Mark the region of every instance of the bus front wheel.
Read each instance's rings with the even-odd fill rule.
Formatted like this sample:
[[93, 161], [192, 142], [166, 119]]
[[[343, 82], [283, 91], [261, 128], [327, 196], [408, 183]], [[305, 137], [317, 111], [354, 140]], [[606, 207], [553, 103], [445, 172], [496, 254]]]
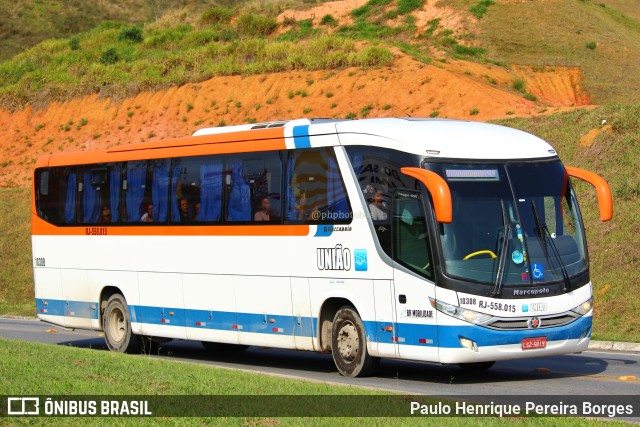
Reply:
[[142, 338], [132, 333], [128, 307], [125, 298], [120, 294], [114, 294], [108, 299], [103, 316], [103, 329], [107, 346], [109, 350], [123, 353], [136, 353], [140, 351]]
[[363, 323], [359, 315], [353, 307], [345, 306], [337, 311], [334, 318], [332, 330], [332, 353], [334, 362], [341, 375], [348, 377], [356, 377], [369, 375], [375, 371], [379, 362], [379, 358], [370, 356], [367, 350], [366, 335]]

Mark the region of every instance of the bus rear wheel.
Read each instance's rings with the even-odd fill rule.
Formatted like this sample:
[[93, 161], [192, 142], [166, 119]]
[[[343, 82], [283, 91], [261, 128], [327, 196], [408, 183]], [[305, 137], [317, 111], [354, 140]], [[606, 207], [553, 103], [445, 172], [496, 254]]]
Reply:
[[348, 377], [366, 376], [372, 374], [378, 366], [380, 358], [370, 356], [367, 350], [366, 335], [363, 323], [359, 315], [353, 307], [345, 306], [338, 310], [334, 317], [332, 332], [332, 353], [334, 362], [341, 375]]
[[103, 329], [107, 346], [112, 351], [124, 353], [137, 353], [141, 350], [142, 338], [132, 333], [131, 323], [130, 320], [128, 306], [124, 297], [120, 294], [114, 294], [108, 299], [103, 316]]

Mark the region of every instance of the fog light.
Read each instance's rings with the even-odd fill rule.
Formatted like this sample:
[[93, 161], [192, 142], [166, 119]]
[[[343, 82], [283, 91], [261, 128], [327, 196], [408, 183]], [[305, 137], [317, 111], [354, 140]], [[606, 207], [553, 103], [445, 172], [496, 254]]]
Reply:
[[591, 329], [590, 327], [586, 329], [582, 332], [582, 333], [579, 338], [579, 341], [581, 341], [587, 337], [590, 336]]
[[460, 342], [463, 347], [475, 351], [473, 352], [478, 352], [478, 348], [477, 343], [469, 339], [463, 337], [459, 337]]

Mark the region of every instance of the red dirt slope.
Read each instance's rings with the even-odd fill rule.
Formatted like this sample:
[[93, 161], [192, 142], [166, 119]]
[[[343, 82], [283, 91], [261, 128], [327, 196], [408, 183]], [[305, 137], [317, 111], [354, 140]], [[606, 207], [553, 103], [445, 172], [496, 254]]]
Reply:
[[[202, 127], [305, 117], [338, 117], [435, 116], [483, 121], [512, 115], [527, 116], [588, 105], [591, 99], [581, 90], [579, 69], [559, 68], [535, 71], [520, 66], [509, 70], [496, 66], [457, 61], [425, 65], [396, 52], [396, 59], [392, 67], [370, 70], [351, 68], [333, 71], [293, 72], [251, 76], [216, 77], [208, 81], [140, 95], [117, 102], [92, 96], [49, 105], [46, 109], [37, 111], [29, 108], [13, 113], [0, 110], [0, 188], [30, 186], [33, 163], [38, 156], [64, 150], [86, 150], [149, 140], [188, 135]], [[511, 88], [514, 78], [525, 79], [527, 91], [539, 99], [533, 103]]]

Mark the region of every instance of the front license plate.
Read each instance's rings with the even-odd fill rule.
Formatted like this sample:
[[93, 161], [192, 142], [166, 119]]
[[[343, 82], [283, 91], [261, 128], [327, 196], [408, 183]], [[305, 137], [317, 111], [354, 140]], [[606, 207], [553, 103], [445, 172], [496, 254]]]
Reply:
[[523, 339], [522, 344], [522, 350], [541, 349], [546, 347], [547, 339], [546, 337], [536, 337], [534, 338], [529, 338]]

